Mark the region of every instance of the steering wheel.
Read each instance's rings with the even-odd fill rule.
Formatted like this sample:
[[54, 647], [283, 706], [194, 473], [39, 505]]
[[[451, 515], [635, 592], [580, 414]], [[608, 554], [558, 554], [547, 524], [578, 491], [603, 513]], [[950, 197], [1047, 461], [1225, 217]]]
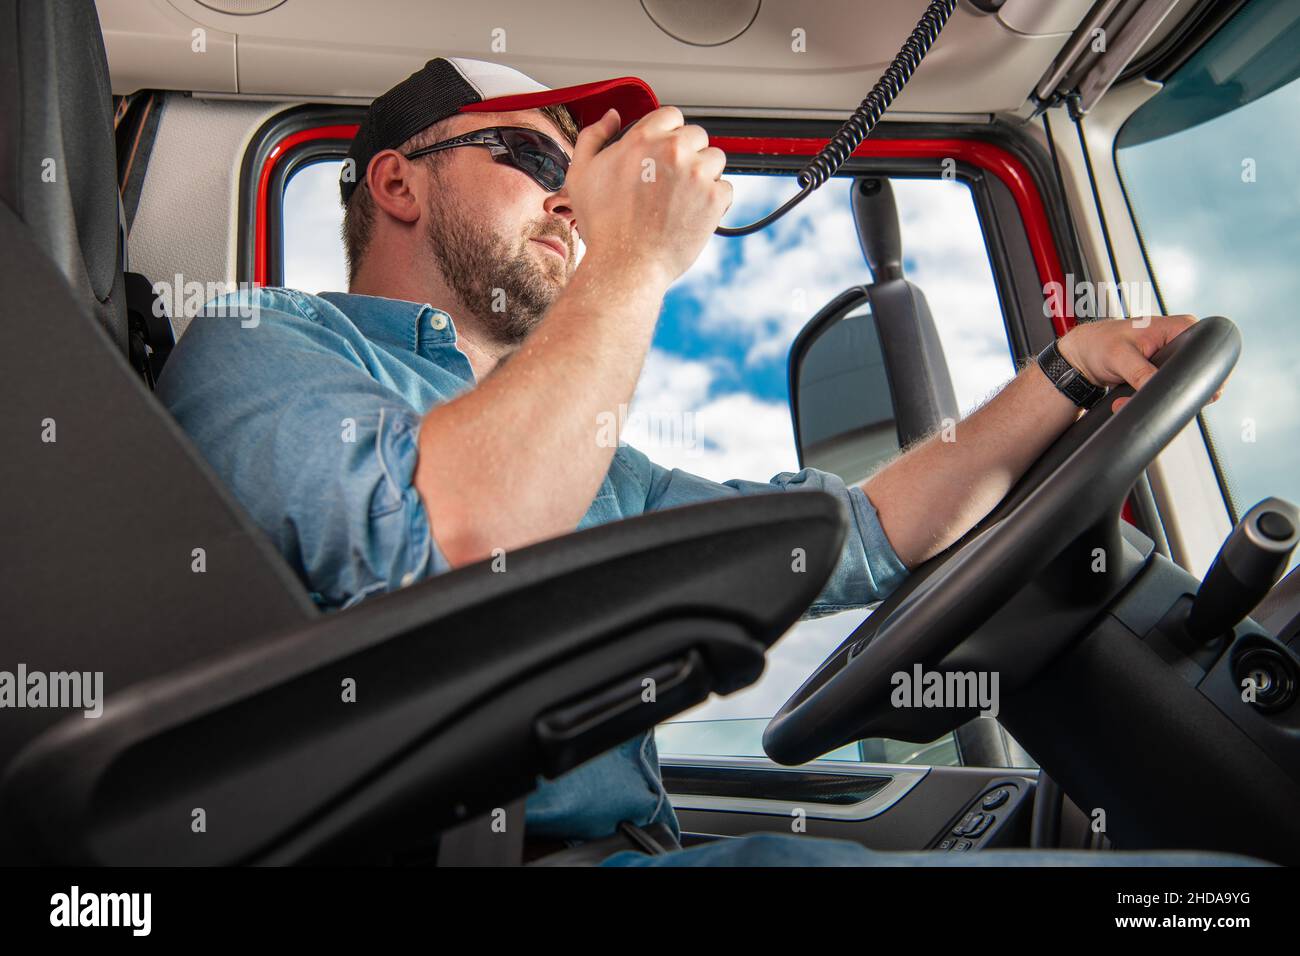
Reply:
[[[895, 673], [913, 674], [916, 664], [930, 670], [946, 659], [951, 662], [986, 621], [1031, 581], [1050, 574], [1057, 578], [1037, 593], [1035, 610], [1045, 629], [1061, 626], [1080, 590], [1096, 589], [1087, 563], [1097, 542], [1120, 551], [1121, 508], [1130, 489], [1153, 459], [1198, 413], [1228, 377], [1241, 351], [1240, 331], [1228, 319], [1217, 316], [1202, 319], [1179, 334], [1150, 359], [1158, 369], [1137, 392], [1128, 385], [1112, 389], [1073, 425], [1032, 465], [994, 510], [958, 541], [917, 568], [815, 671], [770, 720], [763, 737], [764, 749], [773, 760], [788, 765], [801, 764], [855, 740], [873, 736], [901, 736], [900, 720], [914, 720], [913, 735], [901, 739], [929, 740], [965, 721], [953, 710], [938, 718], [952, 723], [935, 731], [935, 712], [902, 711], [891, 704]], [[989, 666], [987, 646], [965, 655]], [[1110, 410], [1115, 398], [1132, 396], [1117, 413]], [[1067, 553], [1076, 557], [1068, 562], [1054, 560]], [[1040, 658], [1032, 669], [1036, 671], [1047, 663]]]

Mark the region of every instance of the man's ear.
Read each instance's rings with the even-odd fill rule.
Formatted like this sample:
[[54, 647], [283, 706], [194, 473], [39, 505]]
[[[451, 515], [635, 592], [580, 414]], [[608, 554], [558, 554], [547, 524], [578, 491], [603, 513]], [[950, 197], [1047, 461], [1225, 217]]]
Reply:
[[397, 151], [391, 149], [379, 152], [372, 159], [367, 168], [367, 183], [374, 202], [383, 211], [401, 222], [412, 223], [418, 220], [421, 210], [421, 205], [415, 190], [414, 176], [415, 166]]

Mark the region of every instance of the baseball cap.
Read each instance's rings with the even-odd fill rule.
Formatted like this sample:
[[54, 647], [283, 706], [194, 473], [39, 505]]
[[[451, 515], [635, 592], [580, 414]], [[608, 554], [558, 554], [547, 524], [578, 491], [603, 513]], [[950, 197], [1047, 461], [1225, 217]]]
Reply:
[[579, 128], [600, 119], [610, 107], [616, 109], [625, 127], [660, 106], [653, 91], [644, 81], [634, 77], [623, 77], [556, 89], [546, 87], [519, 71], [497, 63], [472, 59], [439, 57], [428, 61], [423, 68], [373, 100], [352, 141], [340, 177], [340, 192], [344, 206], [365, 174], [370, 160], [381, 150], [396, 148], [426, 127], [457, 113], [520, 111], [560, 104], [567, 106]]

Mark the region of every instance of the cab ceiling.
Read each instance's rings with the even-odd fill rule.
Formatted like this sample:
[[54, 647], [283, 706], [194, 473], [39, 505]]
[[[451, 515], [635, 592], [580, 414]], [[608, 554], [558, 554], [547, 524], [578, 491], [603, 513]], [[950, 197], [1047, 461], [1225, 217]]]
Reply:
[[[723, 0], [714, 19], [699, 16], [700, 4], [666, 0], [281, 0], [97, 0], [115, 94], [150, 88], [297, 100], [366, 102], [438, 54], [504, 61], [552, 88], [629, 74], [646, 79], [662, 101], [695, 111], [777, 112], [795, 116], [821, 110], [843, 115], [856, 107], [901, 45], [928, 4], [920, 0]], [[1007, 0], [997, 14], [986, 14], [962, 0], [941, 37], [894, 106], [894, 114], [983, 114], [1018, 110], [1091, 5], [1093, 0]], [[659, 20], [679, 36], [708, 40], [710, 30], [741, 33], [731, 40], [707, 46], [682, 41], [655, 22]], [[265, 12], [231, 15], [212, 8], [255, 10], [270, 6]]]

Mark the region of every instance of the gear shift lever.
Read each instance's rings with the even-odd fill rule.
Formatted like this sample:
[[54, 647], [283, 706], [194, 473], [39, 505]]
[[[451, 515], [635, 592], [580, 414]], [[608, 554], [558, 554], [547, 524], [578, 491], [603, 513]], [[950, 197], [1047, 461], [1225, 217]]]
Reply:
[[1186, 624], [1188, 632], [1195, 641], [1204, 644], [1233, 629], [1259, 602], [1280, 578], [1300, 535], [1300, 510], [1290, 503], [1274, 496], [1260, 502], [1247, 512], [1225, 540], [1196, 594]]

